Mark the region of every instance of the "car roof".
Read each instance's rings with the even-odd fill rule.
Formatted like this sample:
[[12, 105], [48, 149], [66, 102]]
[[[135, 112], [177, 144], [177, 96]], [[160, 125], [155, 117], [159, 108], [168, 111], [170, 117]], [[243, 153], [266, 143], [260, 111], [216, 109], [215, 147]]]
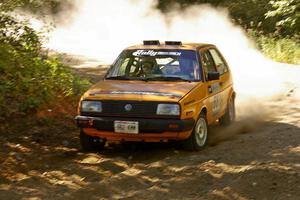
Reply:
[[208, 47], [214, 47], [216, 46], [212, 44], [202, 43], [183, 43], [180, 45], [167, 45], [164, 43], [162, 43], [158, 45], [145, 45], [141, 44], [128, 47], [127, 50], [140, 49], [170, 49], [193, 50], [197, 50], [201, 48]]

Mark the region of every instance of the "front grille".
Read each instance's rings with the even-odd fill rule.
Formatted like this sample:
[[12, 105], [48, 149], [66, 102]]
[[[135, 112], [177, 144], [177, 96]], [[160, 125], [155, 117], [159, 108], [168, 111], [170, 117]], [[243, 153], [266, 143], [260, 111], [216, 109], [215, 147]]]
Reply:
[[[157, 105], [162, 102], [153, 102], [133, 101], [101, 101], [102, 103], [102, 112], [100, 113], [81, 113], [81, 115], [86, 116], [91, 116], [95, 117], [100, 116], [104, 116], [129, 117], [150, 118], [178, 118], [178, 116], [166, 116], [156, 115]], [[133, 108], [129, 111], [126, 111], [125, 107], [129, 104]]]

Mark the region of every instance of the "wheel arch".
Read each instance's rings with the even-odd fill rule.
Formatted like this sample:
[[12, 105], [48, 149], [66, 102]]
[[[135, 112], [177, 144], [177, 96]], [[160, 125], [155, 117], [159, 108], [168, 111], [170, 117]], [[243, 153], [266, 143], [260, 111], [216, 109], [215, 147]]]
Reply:
[[233, 98], [234, 102], [236, 97], [236, 92], [232, 89], [229, 94], [228, 96], [227, 103], [229, 103], [230, 99]]
[[202, 113], [206, 114], [205, 115], [207, 119], [207, 111], [208, 113], [207, 108], [208, 107], [204, 106], [200, 109], [200, 112], [198, 114], [198, 118], [200, 114]]

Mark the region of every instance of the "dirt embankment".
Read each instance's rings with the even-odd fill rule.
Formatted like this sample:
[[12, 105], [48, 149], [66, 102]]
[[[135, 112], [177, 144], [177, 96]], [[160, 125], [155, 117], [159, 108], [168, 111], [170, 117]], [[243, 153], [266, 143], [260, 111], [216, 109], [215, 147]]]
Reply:
[[210, 145], [205, 150], [198, 152], [188, 152], [178, 149], [172, 144], [138, 144], [116, 145], [98, 153], [84, 153], [79, 150], [78, 130], [74, 127], [71, 114], [39, 118], [31, 117], [16, 119], [6, 124], [2, 123], [0, 131], [0, 199], [215, 199], [226, 200], [233, 199], [246, 200], [255, 199], [259, 200], [288, 199], [295, 200], [300, 198], [300, 101], [291, 94], [272, 102], [262, 109], [276, 110], [268, 120], [262, 122], [259, 117], [245, 118], [229, 128], [221, 129], [217, 126], [211, 128]]

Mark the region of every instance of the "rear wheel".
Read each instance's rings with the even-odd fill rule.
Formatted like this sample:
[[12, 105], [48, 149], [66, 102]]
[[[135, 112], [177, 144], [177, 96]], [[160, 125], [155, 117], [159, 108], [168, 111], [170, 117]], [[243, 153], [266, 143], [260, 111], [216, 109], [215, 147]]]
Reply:
[[106, 141], [105, 139], [97, 138], [98, 137], [93, 137], [86, 134], [85, 134], [83, 130], [81, 130], [80, 133], [80, 141], [81, 147], [83, 151], [93, 151], [102, 150], [104, 148]]
[[206, 146], [207, 142], [208, 134], [208, 126], [205, 114], [203, 113], [201, 113], [196, 123], [192, 133], [189, 138], [184, 141], [183, 142], [184, 148], [188, 150], [190, 150], [197, 151], [202, 149]]
[[224, 126], [227, 126], [234, 122], [236, 117], [235, 108], [235, 103], [233, 98], [231, 97], [228, 103], [227, 108], [225, 113], [219, 120], [220, 124]]

